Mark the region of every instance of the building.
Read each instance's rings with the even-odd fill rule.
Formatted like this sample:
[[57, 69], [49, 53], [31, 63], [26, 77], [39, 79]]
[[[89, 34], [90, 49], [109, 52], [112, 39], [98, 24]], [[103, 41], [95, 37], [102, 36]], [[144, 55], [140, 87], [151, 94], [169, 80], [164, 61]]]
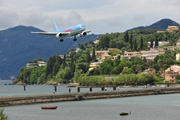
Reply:
[[11, 81], [12, 80], [15, 80], [15, 76], [10, 76]]
[[118, 58], [119, 55], [120, 57], [120, 54], [115, 55], [117, 56], [112, 56], [112, 60], [114, 60]]
[[165, 48], [168, 50], [180, 50], [180, 46], [169, 46]]
[[64, 59], [64, 55], [57, 55], [62, 59]]
[[156, 31], [156, 33], [164, 33], [166, 31]]
[[96, 46], [99, 42], [99, 40], [97, 40], [93, 42], [95, 43], [93, 44], [96, 44]]
[[179, 61], [180, 59], [180, 53], [176, 54], [176, 61]]
[[165, 54], [165, 50], [162, 48], [158, 48], [159, 55], [161, 55]]
[[165, 74], [165, 80], [162, 82], [167, 83], [175, 83], [176, 82], [175, 78], [176, 74], [172, 74], [174, 73], [170, 74]]
[[89, 70], [90, 71], [99, 66], [101, 66], [99, 65], [103, 62], [94, 62], [90, 64], [89, 67], [90, 67]]
[[145, 73], [149, 73], [156, 74], [156, 70], [152, 68], [147, 68], [149, 69], [146, 69], [142, 72]]
[[112, 56], [108, 54], [103, 54], [101, 57], [102, 60], [104, 60], [108, 58], [111, 58]]
[[38, 65], [38, 63], [27, 63], [26, 66], [27, 68], [31, 68], [39, 66]]
[[174, 32], [178, 30], [179, 30], [179, 26], [167, 26], [169, 27], [165, 30], [168, 32]]
[[109, 51], [95, 51], [96, 59], [101, 62], [104, 55], [108, 55]]
[[[159, 41], [158, 44], [159, 47], [165, 45], [170, 43], [167, 41]], [[150, 47], [151, 42], [148, 42], [148, 46]], [[153, 43], [153, 47], [155, 47], [155, 40]]]
[[180, 46], [180, 38], [178, 41], [177, 39], [176, 46]]
[[129, 52], [125, 51], [124, 54], [125, 55], [121, 55], [121, 59], [131, 59], [133, 57], [141, 57], [140, 53], [138, 52]]
[[142, 58], [146, 58], [147, 61], [153, 61], [156, 56], [159, 55], [159, 51], [157, 50], [151, 50], [149, 51], [141, 51], [141, 56]]
[[80, 49], [81, 48], [76, 48], [76, 52], [78, 52]]
[[177, 74], [180, 74], [180, 67], [176, 65], [172, 65], [172, 66], [165, 70], [165, 80], [162, 82], [167, 83], [175, 83], [176, 82], [175, 77]]
[[48, 64], [44, 61], [38, 61], [38, 66], [42, 67]]
[[171, 73], [173, 73], [180, 74], [180, 66], [174, 65], [172, 65], [172, 66], [165, 70], [165, 72], [166, 74]]
[[[170, 43], [168, 42], [170, 41], [159, 41], [158, 44], [158, 46], [162, 46]], [[155, 46], [155, 43], [154, 44]]]

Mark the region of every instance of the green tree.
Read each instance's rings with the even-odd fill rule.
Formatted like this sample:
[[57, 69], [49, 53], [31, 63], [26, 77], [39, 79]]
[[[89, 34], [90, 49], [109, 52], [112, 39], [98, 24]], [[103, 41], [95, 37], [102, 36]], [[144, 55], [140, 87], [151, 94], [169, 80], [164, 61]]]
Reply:
[[106, 84], [106, 80], [105, 79], [103, 76], [89, 76], [81, 75], [78, 80], [78, 82], [80, 85], [87, 86], [97, 86], [95, 87], [100, 86], [101, 86]]
[[155, 47], [158, 47], [158, 39], [156, 37], [155, 43]]
[[90, 40], [89, 43], [90, 45], [94, 46], [94, 44], [93, 40]]
[[53, 77], [51, 75], [53, 68], [55, 61], [56, 63], [55, 57], [51, 56], [48, 61], [47, 65], [46, 74], [47, 78], [49, 76]]
[[135, 72], [130, 68], [126, 68], [128, 69], [124, 69], [122, 72], [122, 74], [133, 74]]
[[129, 43], [127, 42], [129, 42], [129, 38], [128, 31], [126, 31], [124, 35], [124, 38], [125, 42]]
[[120, 74], [123, 70], [123, 66], [119, 65], [119, 66], [113, 68], [113, 69], [111, 73], [114, 74]]
[[140, 78], [140, 82], [141, 80], [144, 85], [152, 83], [156, 80], [156, 78], [153, 74], [149, 73], [147, 74], [142, 74]]
[[153, 48], [153, 40], [151, 38], [150, 44], [150, 48]]
[[137, 51], [137, 40], [135, 38], [134, 46], [134, 50]]
[[113, 62], [113, 66], [116, 67], [120, 64], [120, 54]]
[[30, 79], [31, 73], [33, 69], [31, 68], [22, 67], [20, 71], [20, 73], [17, 77], [17, 81], [20, 82], [28, 84], [30, 84]]
[[89, 64], [87, 63], [77, 63], [76, 66], [76, 72], [78, 70], [82, 70], [83, 73], [86, 73], [89, 69]]
[[84, 42], [84, 45], [87, 47], [88, 46], [88, 42]]
[[129, 40], [130, 44], [130, 48], [132, 51], [133, 47], [133, 42], [132, 41], [133, 37], [132, 32], [131, 30], [131, 35]]
[[97, 46], [98, 49], [104, 49], [109, 48], [110, 35], [108, 34], [106, 34], [99, 37], [99, 44]]
[[37, 84], [39, 82], [38, 79], [44, 72], [45, 74], [46, 68], [46, 66], [42, 68], [40, 67], [34, 67], [32, 71], [31, 70], [30, 80], [30, 84]]
[[73, 55], [70, 55], [71, 59], [70, 67], [72, 72], [76, 71], [75, 70], [75, 66], [74, 59]]
[[46, 76], [50, 78], [49, 79], [53, 77], [55, 75], [56, 75], [62, 63], [62, 59], [57, 55], [54, 55], [50, 57], [48, 61], [46, 72]]
[[109, 72], [111, 72], [113, 68], [112, 64], [113, 66], [113, 63], [111, 59], [109, 58], [107, 59], [106, 59], [101, 63], [99, 68], [100, 74], [112, 74]]
[[85, 49], [85, 48], [84, 44], [80, 43], [79, 43], [78, 47], [83, 50]]
[[43, 72], [39, 78], [38, 76], [37, 83], [38, 84], [43, 84], [47, 82], [47, 78], [45, 72]]
[[63, 78], [67, 80], [69, 80], [74, 77], [74, 71], [69, 67], [68, 67], [64, 69], [64, 73]]
[[84, 73], [81, 68], [80, 70], [76, 70], [74, 74], [74, 81], [76, 81], [77, 82], [79, 78], [81, 75], [81, 74], [85, 74]]
[[142, 36], [141, 35], [141, 39], [140, 42], [141, 40], [140, 45], [140, 49], [143, 50], [143, 45], [144, 45]]
[[86, 58], [86, 62], [89, 63], [91, 62], [91, 58], [90, 53], [91, 52], [87, 51]]
[[121, 41], [117, 41], [115, 44], [115, 47], [121, 49], [124, 47], [126, 47], [126, 45], [124, 41], [120, 40]]
[[64, 69], [67, 65], [66, 60], [66, 55], [64, 54], [63, 63], [63, 67]]
[[92, 59], [93, 62], [97, 61], [96, 60], [95, 49], [93, 47]]
[[54, 77], [58, 72], [60, 67], [63, 62], [63, 60], [57, 55], [55, 56], [56, 58], [55, 57], [56, 61], [54, 64], [52, 73]]

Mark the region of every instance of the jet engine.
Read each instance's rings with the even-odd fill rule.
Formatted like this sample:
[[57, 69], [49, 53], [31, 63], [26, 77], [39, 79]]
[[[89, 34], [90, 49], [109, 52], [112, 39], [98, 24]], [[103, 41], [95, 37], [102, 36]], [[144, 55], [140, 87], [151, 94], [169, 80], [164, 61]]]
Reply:
[[86, 32], [82, 32], [81, 34], [80, 32], [80, 37], [83, 37], [87, 35], [87, 33]]
[[57, 39], [58, 38], [60, 38], [64, 35], [60, 33], [56, 34]]

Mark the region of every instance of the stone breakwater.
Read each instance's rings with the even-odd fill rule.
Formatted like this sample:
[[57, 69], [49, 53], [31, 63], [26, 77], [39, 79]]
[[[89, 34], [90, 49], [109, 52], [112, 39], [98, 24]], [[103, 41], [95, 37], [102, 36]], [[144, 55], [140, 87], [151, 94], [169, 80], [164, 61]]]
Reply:
[[42, 103], [55, 102], [66, 101], [83, 100], [96, 99], [115, 98], [128, 97], [139, 96], [154, 95], [165, 94], [169, 94], [180, 93], [180, 87], [175, 87], [177, 88], [157, 88], [133, 90], [121, 90], [111, 91], [93, 92], [74, 93], [58, 94], [54, 94], [36, 95], [31, 95], [13, 96], [8, 96], [4, 97], [0, 96], [0, 104], [1, 108], [3, 106], [20, 105], [29, 104]]

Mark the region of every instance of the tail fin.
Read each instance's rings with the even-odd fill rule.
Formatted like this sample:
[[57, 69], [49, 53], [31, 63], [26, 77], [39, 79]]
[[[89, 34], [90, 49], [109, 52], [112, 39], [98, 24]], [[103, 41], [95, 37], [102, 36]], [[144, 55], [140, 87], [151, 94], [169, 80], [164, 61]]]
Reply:
[[54, 20], [51, 21], [53, 21], [53, 25], [56, 32], [59, 31], [59, 30]]

